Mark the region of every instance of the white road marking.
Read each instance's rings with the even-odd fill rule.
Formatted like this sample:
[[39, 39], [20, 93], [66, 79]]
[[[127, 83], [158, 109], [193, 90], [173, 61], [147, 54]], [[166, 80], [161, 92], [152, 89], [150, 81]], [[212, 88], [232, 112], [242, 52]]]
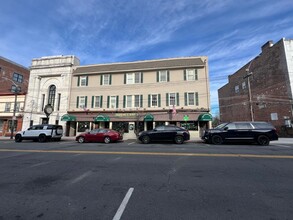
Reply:
[[127, 193], [122, 202], [113, 219], [114, 220], [120, 220], [121, 217], [123, 213], [130, 198], [133, 192], [134, 188], [130, 188]]
[[292, 146], [280, 145], [272, 145], [274, 146], [288, 148], [292, 148]]
[[135, 143], [136, 142], [132, 142], [127, 145], [131, 145]]
[[74, 184], [80, 181], [88, 176], [92, 173], [92, 171], [88, 171], [78, 177], [72, 180], [71, 183], [72, 184]]
[[36, 167], [44, 165], [51, 163], [52, 162], [41, 162], [30, 166], [30, 168]]

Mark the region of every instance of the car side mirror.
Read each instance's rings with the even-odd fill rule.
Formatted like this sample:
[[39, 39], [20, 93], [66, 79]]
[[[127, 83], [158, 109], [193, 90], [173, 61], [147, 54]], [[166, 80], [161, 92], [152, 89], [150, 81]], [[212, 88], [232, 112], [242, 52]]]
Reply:
[[226, 127], [225, 126], [224, 130], [228, 130], [230, 128]]

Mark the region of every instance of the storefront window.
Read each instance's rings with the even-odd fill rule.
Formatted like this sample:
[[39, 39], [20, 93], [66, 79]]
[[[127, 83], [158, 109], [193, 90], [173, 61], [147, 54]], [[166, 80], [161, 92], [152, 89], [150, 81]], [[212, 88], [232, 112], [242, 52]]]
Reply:
[[165, 125], [165, 122], [159, 121], [157, 122], [155, 122], [155, 127], [162, 125]]
[[183, 127], [188, 130], [193, 130], [198, 131], [198, 126], [196, 122], [194, 121], [192, 122], [180, 122], [180, 126]]
[[78, 132], [84, 132], [89, 131], [90, 127], [90, 122], [79, 122], [78, 125]]
[[129, 133], [129, 123], [127, 122], [113, 122], [112, 125], [112, 129], [120, 132], [122, 131], [124, 133]]

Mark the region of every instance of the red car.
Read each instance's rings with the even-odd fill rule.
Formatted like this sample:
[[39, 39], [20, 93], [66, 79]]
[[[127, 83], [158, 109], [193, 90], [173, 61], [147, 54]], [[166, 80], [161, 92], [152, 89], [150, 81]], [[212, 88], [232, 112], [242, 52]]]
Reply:
[[115, 142], [123, 139], [123, 136], [118, 132], [114, 130], [108, 129], [94, 129], [89, 132], [83, 133], [79, 135], [76, 137], [76, 141], [80, 143], [89, 142], [102, 142], [106, 143]]

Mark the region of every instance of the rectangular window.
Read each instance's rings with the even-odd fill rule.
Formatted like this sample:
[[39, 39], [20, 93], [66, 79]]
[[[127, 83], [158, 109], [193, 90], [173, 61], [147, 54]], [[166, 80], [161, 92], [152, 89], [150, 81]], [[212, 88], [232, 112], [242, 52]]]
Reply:
[[106, 85], [110, 85], [110, 74], [104, 74], [102, 77], [103, 83], [101, 84]]
[[97, 108], [101, 108], [101, 96], [95, 96], [95, 103], [94, 107]]
[[192, 81], [197, 80], [197, 70], [195, 69], [186, 69], [186, 80], [188, 81]]
[[3, 111], [7, 112], [10, 112], [11, 107], [11, 103], [7, 103], [9, 102], [5, 103], [5, 110]]
[[13, 81], [21, 83], [23, 82], [23, 75], [22, 75], [18, 73], [14, 73], [13, 76]]
[[235, 93], [239, 93], [239, 85], [236, 85], [235, 88]]
[[246, 82], [242, 82], [242, 88], [243, 90], [246, 89]]
[[158, 94], [152, 94], [151, 97], [151, 107], [157, 107], [158, 105]]
[[164, 71], [159, 71], [159, 82], [167, 82], [168, 80], [168, 71], [166, 70], [162, 70]]
[[80, 79], [80, 86], [87, 86], [87, 76], [81, 76]]
[[137, 108], [142, 107], [143, 103], [142, 104], [143, 100], [143, 96], [141, 95], [127, 95], [126, 98], [126, 108], [130, 108], [135, 107]]
[[116, 108], [116, 96], [111, 96], [110, 99], [110, 108]]
[[86, 107], [86, 96], [79, 96], [79, 107], [82, 108]]
[[22, 103], [18, 102], [16, 104], [16, 109], [15, 107], [16, 112], [19, 112], [20, 110], [20, 104]]
[[129, 84], [135, 84], [142, 83], [142, 76], [141, 72], [136, 72], [138, 73], [127, 73], [126, 76], [126, 83]]
[[188, 101], [187, 105], [195, 105], [195, 93], [191, 92], [187, 93], [187, 101]]
[[169, 106], [177, 105], [176, 104], [176, 93], [169, 93]]
[[132, 106], [132, 95], [127, 95], [126, 98], [126, 106], [127, 108], [131, 108]]
[[134, 95], [134, 107], [140, 107], [140, 95]]

